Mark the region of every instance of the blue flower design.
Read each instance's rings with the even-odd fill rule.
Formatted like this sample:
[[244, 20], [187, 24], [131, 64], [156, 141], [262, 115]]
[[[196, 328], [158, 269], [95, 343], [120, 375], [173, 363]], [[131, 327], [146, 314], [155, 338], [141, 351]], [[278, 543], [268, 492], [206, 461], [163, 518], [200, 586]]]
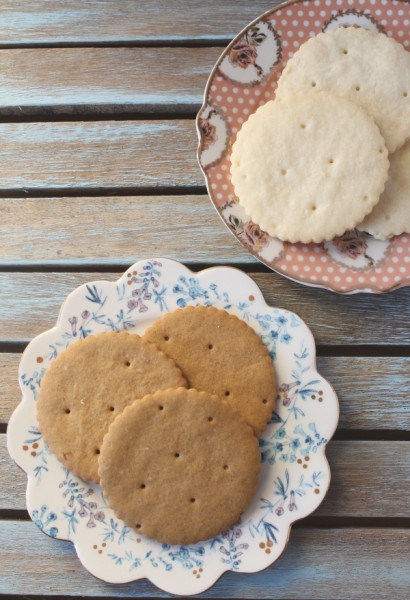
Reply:
[[300, 448], [300, 440], [297, 438], [295, 438], [290, 441], [290, 448], [291, 446], [292, 450], [296, 450], [296, 449]]
[[293, 337], [286, 333], [281, 335], [280, 340], [282, 343], [289, 344]]

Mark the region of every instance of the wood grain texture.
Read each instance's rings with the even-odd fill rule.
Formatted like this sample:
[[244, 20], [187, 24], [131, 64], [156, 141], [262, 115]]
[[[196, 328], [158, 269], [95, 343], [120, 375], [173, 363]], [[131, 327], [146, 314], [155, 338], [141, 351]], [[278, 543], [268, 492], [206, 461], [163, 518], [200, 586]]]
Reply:
[[[410, 286], [388, 294], [359, 294], [351, 296], [341, 296], [325, 290], [305, 287], [290, 281], [273, 273], [250, 273], [251, 276], [259, 286], [268, 304], [296, 312], [312, 330], [317, 344], [333, 346], [344, 344], [363, 345], [410, 346], [410, 320], [402, 317], [407, 314], [410, 295]], [[33, 273], [3, 272], [0, 276], [0, 340], [19, 341], [27, 341], [54, 325], [61, 304], [69, 292], [84, 283], [103, 279], [115, 281], [122, 273], [70, 273], [66, 272], [50, 273]], [[148, 246], [143, 256], [135, 256], [135, 260], [148, 257]], [[207, 253], [205, 245], [204, 250], [204, 260]]]
[[138, 255], [164, 256], [186, 262], [218, 262], [223, 256], [226, 263], [240, 262], [258, 264], [257, 260], [231, 235], [206, 195], [160, 196], [57, 198], [0, 198], [0, 214], [4, 215], [0, 223], [0, 265], [71, 264], [131, 264]]
[[[318, 371], [331, 382], [338, 395], [340, 403], [340, 411], [339, 428], [350, 430], [394, 430], [403, 431], [410, 430], [410, 357], [394, 357], [381, 359], [377, 357], [323, 357], [318, 357]], [[17, 374], [21, 355], [12, 353], [0, 353], [0, 380], [2, 385], [0, 396], [0, 424], [7, 423], [14, 409], [20, 401], [21, 395]]]
[[[290, 542], [281, 558], [273, 565], [264, 571], [253, 574], [226, 573], [212, 588], [196, 598], [249, 598], [291, 600], [335, 599], [346, 598], [353, 600], [407, 600], [410, 581], [406, 549], [410, 542], [410, 532], [402, 529], [308, 529], [298, 528], [291, 532]], [[81, 566], [70, 543], [52, 539], [43, 534], [33, 523], [2, 521], [0, 525], [0, 563], [3, 567], [0, 582], [0, 594], [22, 594], [61, 595], [111, 597], [155, 597], [168, 598], [174, 597], [161, 591], [145, 580], [117, 586], [106, 584], [96, 579]], [[16, 564], [20, 573], [16, 579]]]
[[11, 50], [3, 50], [0, 54], [0, 114], [14, 115], [43, 113], [47, 114], [93, 112], [153, 112], [165, 107], [169, 110], [175, 110], [196, 112], [202, 103], [204, 88], [210, 72], [221, 53], [222, 48], [66, 48]]
[[158, 189], [171, 186], [193, 186], [204, 185], [204, 180], [196, 160], [197, 138], [194, 121], [173, 120], [165, 121], [46, 122], [38, 123], [0, 123], [0, 138], [2, 142], [0, 149], [0, 190], [9, 189], [67, 188], [74, 187], [92, 188], [145, 187]]
[[317, 358], [317, 364], [319, 372], [332, 383], [338, 396], [340, 404], [340, 410], [339, 429], [394, 430], [410, 431], [410, 357], [338, 357], [322, 356]]
[[275, 0], [224, 0], [191, 0], [182, 3], [177, 0], [168, 0], [164, 2], [157, 0], [89, 0], [85, 3], [81, 0], [35, 0], [28, 2], [24, 0], [1, 0], [2, 18], [0, 44], [46, 43], [117, 42], [125, 41], [140, 42], [168, 40], [175, 41], [210, 39], [228, 39], [232, 37], [252, 20], [279, 2]]
[[0, 379], [1, 383], [0, 404], [0, 424], [3, 424], [7, 423], [12, 413], [20, 401], [21, 397], [21, 393], [18, 381], [18, 368], [21, 356], [21, 354], [13, 353], [0, 353]]
[[[408, 497], [410, 493], [410, 481], [408, 475], [408, 465], [410, 461], [410, 442], [332, 441], [329, 445], [327, 453], [332, 473], [331, 487], [324, 501], [314, 515], [324, 517], [408, 517]], [[0, 479], [2, 483], [0, 491], [0, 509], [25, 509], [25, 496], [26, 476], [14, 463], [7, 453], [5, 436], [3, 433], [0, 437]], [[303, 475], [309, 472], [303, 470]]]

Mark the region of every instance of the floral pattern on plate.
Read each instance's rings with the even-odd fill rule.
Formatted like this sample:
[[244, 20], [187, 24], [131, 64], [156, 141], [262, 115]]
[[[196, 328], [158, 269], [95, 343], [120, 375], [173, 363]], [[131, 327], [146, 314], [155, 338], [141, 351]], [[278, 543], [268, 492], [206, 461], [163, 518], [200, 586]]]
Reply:
[[283, 251], [284, 245], [281, 241], [271, 237], [256, 224], [249, 219], [244, 210], [238, 203], [231, 199], [225, 205], [221, 207], [221, 214], [225, 221], [242, 242], [253, 252], [257, 252], [261, 257], [267, 260], [272, 260], [279, 257]]
[[211, 105], [207, 105], [201, 112], [198, 123], [201, 131], [201, 138], [202, 144], [200, 154], [200, 162], [203, 167], [207, 167], [216, 162], [222, 157], [226, 149], [229, 136], [229, 130], [225, 118]]
[[244, 32], [242, 36], [231, 45], [226, 55], [221, 61], [219, 65], [219, 69], [222, 75], [235, 82], [242, 84], [254, 84], [259, 83], [265, 79], [275, 65], [280, 61], [281, 55], [281, 50], [280, 39], [276, 31], [267, 20], [263, 20], [254, 23]]
[[[215, 267], [195, 274], [179, 263], [165, 259], [139, 261], [116, 282], [98, 281], [82, 285], [70, 294], [63, 305], [56, 326], [40, 335], [31, 342], [22, 356], [19, 373], [23, 399], [11, 418], [8, 430], [9, 453], [28, 476], [27, 506], [34, 523], [50, 537], [73, 541], [82, 564], [94, 575], [108, 582], [121, 583], [147, 577], [162, 590], [183, 595], [200, 593], [211, 586], [225, 571], [252, 572], [262, 570], [274, 562], [285, 548], [292, 522], [311, 513], [322, 501], [329, 485], [330, 473], [325, 454], [325, 446], [336, 428], [338, 417], [338, 401], [333, 389], [317, 372], [315, 362], [315, 347], [312, 335], [300, 318], [293, 313], [268, 306], [256, 284], [239, 270], [228, 267]], [[262, 472], [258, 489], [251, 504], [236, 525], [215, 538], [190, 546], [168, 546], [140, 536], [121, 522], [107, 505], [99, 486], [79, 479], [63, 466], [49, 450], [38, 429], [36, 414], [36, 399], [42, 377], [49, 363], [72, 342], [98, 332], [126, 330], [140, 334], [163, 313], [188, 305], [214, 306], [226, 310], [247, 322], [260, 336], [274, 362], [278, 379], [279, 395], [275, 412], [260, 440]]]
[[[226, 149], [212, 163], [202, 161], [202, 150], [207, 133], [201, 126], [202, 108], [196, 121], [200, 141], [198, 156], [206, 181], [211, 200], [225, 223], [242, 244], [257, 258], [274, 270], [294, 280], [307, 285], [322, 287], [345, 294], [363, 291], [378, 293], [392, 290], [410, 284], [410, 234], [403, 234], [386, 241], [377, 240], [366, 234], [358, 237], [367, 245], [367, 252], [353, 251], [351, 244], [337, 241], [319, 244], [293, 244], [279, 242], [250, 223], [246, 215], [235, 216], [236, 226], [232, 225], [232, 213], [240, 213], [233, 206], [235, 195], [230, 179], [230, 148], [243, 122], [260, 106], [274, 98], [277, 81], [287, 61], [303, 42], [323, 31], [345, 26], [360, 26], [392, 36], [410, 51], [410, 40], [406, 34], [406, 19], [410, 21], [410, 4], [404, 0], [294, 0], [275, 7], [257, 19], [241, 32], [225, 50], [212, 71], [206, 87], [204, 105], [217, 106], [219, 118], [224, 119], [229, 130]], [[245, 231], [254, 228], [249, 237]]]

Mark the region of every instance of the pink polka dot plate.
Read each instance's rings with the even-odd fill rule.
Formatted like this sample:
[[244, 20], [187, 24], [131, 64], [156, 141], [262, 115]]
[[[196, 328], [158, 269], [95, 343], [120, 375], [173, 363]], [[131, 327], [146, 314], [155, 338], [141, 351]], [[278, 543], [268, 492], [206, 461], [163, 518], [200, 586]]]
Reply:
[[264, 103], [274, 98], [277, 81], [287, 61], [302, 43], [318, 33], [342, 26], [354, 25], [385, 33], [410, 49], [410, 4], [404, 0], [291, 0], [275, 7], [255, 19], [226, 48], [212, 71], [205, 90], [204, 103], [197, 116], [197, 129], [199, 137], [198, 159], [205, 178], [211, 200], [226, 225], [235, 236], [255, 257], [278, 273], [305, 285], [324, 288], [343, 294], [362, 292], [380, 293], [390, 291], [410, 284], [410, 234], [404, 234], [385, 241], [374, 239], [369, 233], [352, 230], [333, 240], [319, 244], [286, 243], [271, 237], [248, 218], [236, 200], [229, 175], [230, 165], [230, 149], [243, 122]]

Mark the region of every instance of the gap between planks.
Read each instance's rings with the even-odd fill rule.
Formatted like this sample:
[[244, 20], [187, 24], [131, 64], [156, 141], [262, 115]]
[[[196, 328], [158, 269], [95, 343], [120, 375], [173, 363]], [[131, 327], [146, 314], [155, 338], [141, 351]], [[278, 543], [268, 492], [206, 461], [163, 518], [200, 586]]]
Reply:
[[0, 71], [2, 75], [2, 85], [0, 89], [0, 115], [24, 121], [49, 119], [62, 120], [107, 119], [110, 114], [116, 120], [119, 114], [125, 114], [124, 119], [136, 118], [140, 120], [145, 113], [150, 120], [154, 112], [165, 118], [167, 114], [172, 120], [178, 115], [194, 118], [201, 105], [208, 76], [222, 52], [220, 47], [194, 48], [175, 47], [141, 47], [18, 49], [0, 51]]
[[[410, 443], [403, 441], [399, 442], [337, 441], [332, 440], [326, 449], [326, 454], [331, 468], [331, 482], [327, 495], [315, 513], [315, 517], [338, 518], [344, 517], [367, 518], [382, 518], [387, 517], [399, 519], [409, 517], [407, 500], [410, 493], [410, 483], [407, 472], [410, 459]], [[0, 510], [26, 510], [25, 490], [26, 486], [26, 474], [16, 465], [8, 454], [6, 444], [6, 435], [1, 435], [0, 440], [0, 479], [2, 483], [0, 490]], [[308, 477], [309, 470], [303, 470], [303, 474]]]
[[[320, 529], [387, 529], [391, 529], [395, 528], [400, 529], [410, 529], [410, 517], [347, 517], [343, 516], [339, 517], [325, 517], [307, 516], [295, 522], [291, 527], [297, 529], [305, 529], [309, 528]], [[0, 528], [1, 522], [9, 521], [13, 522], [30, 521], [32, 520], [27, 510], [14, 510], [0, 509]]]
[[[295, 527], [290, 536], [289, 544], [278, 561], [267, 569], [254, 574], [226, 573], [212, 588], [199, 596], [205, 598], [243, 598], [308, 600], [319, 599], [337, 600], [347, 597], [351, 600], [391, 600], [407, 600], [410, 583], [410, 574], [405, 550], [410, 541], [409, 529], [366, 528], [326, 529]], [[155, 588], [146, 579], [119, 586], [109, 585], [95, 578], [80, 565], [72, 544], [49, 538], [31, 523], [3, 521], [0, 525], [0, 559], [3, 567], [0, 589], [3, 593], [27, 595], [34, 600], [46, 596], [52, 598], [84, 595], [97, 598], [128, 597], [132, 598], [173, 597]]]
[[[362, 294], [342, 296], [317, 288], [303, 287], [274, 273], [249, 273], [259, 287], [268, 305], [293, 311], [298, 314], [312, 331], [318, 347], [336, 347], [335, 352], [344, 352], [343, 348], [357, 348], [361, 351], [370, 353], [374, 347], [388, 347], [396, 350], [382, 349], [384, 354], [392, 353], [407, 354], [410, 342], [410, 322], [402, 317], [407, 314], [410, 286], [389, 294]], [[71, 291], [84, 283], [105, 280], [115, 281], [120, 273], [73, 273], [63, 272], [41, 273], [13, 273], [0, 273], [0, 304], [2, 308], [0, 315], [0, 341], [16, 343], [25, 342], [54, 325], [62, 302]]]
[[121, 42], [140, 43], [163, 42], [167, 44], [180, 43], [184, 44], [186, 40], [198, 42], [209, 40], [229, 40], [251, 21], [281, 2], [278, 0], [224, 0], [209, 0], [204, 1], [192, 0], [188, 3], [177, 0], [169, 0], [165, 2], [157, 0], [120, 0], [105, 0], [101, 2], [84, 2], [80, 0], [72, 0], [61, 2], [57, 0], [35, 1], [29, 3], [25, 0], [3, 0], [2, 29], [0, 33], [0, 44], [53, 44], [114, 43]]
[[[351, 357], [320, 356], [317, 362], [318, 370], [334, 387], [339, 397], [340, 407], [339, 428], [334, 439], [353, 440], [365, 439], [370, 441], [379, 439], [397, 441], [407, 438], [410, 427], [410, 395], [408, 391], [410, 387], [410, 357], [384, 357], [382, 362], [378, 357], [356, 357], [353, 364]], [[0, 426], [2, 432], [6, 431], [7, 421], [22, 397], [18, 381], [18, 368], [21, 357], [21, 352], [0, 353], [0, 378], [2, 382], [2, 392], [0, 396]], [[360, 396], [360, 403], [356, 400]]]
[[174, 39], [167, 37], [162, 38], [158, 37], [150, 39], [146, 38], [141, 38], [133, 40], [121, 39], [109, 41], [71, 41], [49, 42], [45, 41], [31, 42], [6, 42], [0, 41], [0, 50], [29, 50], [33, 49], [37, 50], [46, 49], [84, 49], [95, 48], [99, 49], [124, 48], [185, 48], [189, 49], [196, 48], [213, 48], [211, 47], [225, 48], [232, 41], [232, 37], [227, 37], [222, 35], [197, 38], [182, 37]]
[[[410, 430], [394, 429], [389, 430], [385, 429], [368, 430], [362, 429], [352, 430], [341, 429], [336, 431], [332, 439], [336, 441], [344, 441], [348, 440], [353, 441], [410, 441]], [[0, 422], [0, 434], [6, 434], [8, 422]]]
[[[353, 346], [343, 345], [328, 346], [324, 345], [316, 345], [316, 357], [337, 357], [341, 358], [345, 357], [366, 358], [387, 358], [391, 357], [406, 358], [410, 357], [410, 347], [403, 345], [394, 346], [374, 345], [357, 345]], [[15, 352], [23, 352], [31, 340], [27, 339], [15, 340], [0, 339], [0, 354]]]

